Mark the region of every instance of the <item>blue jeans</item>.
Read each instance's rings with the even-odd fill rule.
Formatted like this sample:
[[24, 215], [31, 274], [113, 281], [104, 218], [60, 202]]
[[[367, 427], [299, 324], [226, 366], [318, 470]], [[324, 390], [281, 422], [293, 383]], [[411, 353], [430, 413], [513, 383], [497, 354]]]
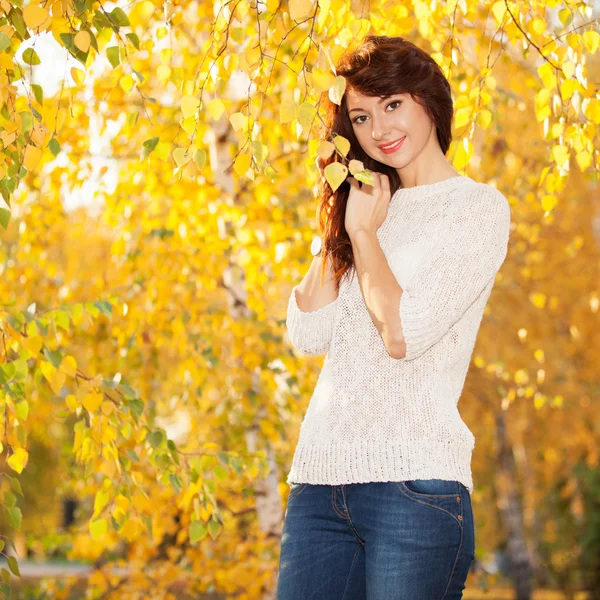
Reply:
[[475, 545], [474, 521], [469, 491], [461, 482], [436, 479], [403, 481], [356, 483], [340, 485], [321, 485], [306, 483], [291, 483], [282, 533], [276, 600], [460, 600], [474, 555]]

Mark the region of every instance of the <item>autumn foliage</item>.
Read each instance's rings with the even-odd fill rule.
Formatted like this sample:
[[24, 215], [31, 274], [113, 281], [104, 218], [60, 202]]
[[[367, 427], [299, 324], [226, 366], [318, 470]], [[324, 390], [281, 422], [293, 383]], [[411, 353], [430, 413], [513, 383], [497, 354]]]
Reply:
[[[241, 599], [260, 598], [274, 589], [286, 475], [302, 417], [321, 361], [295, 355], [285, 336], [285, 308], [290, 288], [306, 272], [315, 224], [316, 157], [338, 153], [339, 165], [325, 174], [332, 187], [342, 184], [348, 147], [343, 139], [322, 140], [311, 134], [319, 118], [318, 98], [324, 90], [336, 102], [345, 89], [333, 66], [342, 52], [368, 32], [407, 37], [427, 50], [443, 68], [455, 93], [454, 140], [447, 156], [458, 171], [500, 188], [510, 201], [513, 218], [510, 250], [488, 305], [459, 409], [477, 439], [473, 462], [477, 558], [483, 561], [501, 544], [528, 543], [525, 560], [536, 582], [569, 589], [593, 585], [588, 557], [599, 542], [585, 537], [595, 505], [590, 473], [598, 469], [600, 329], [598, 172], [600, 165], [599, 33], [590, 2], [422, 2], [311, 0], [204, 2], [142, 0], [121, 6], [75, 0], [23, 3], [0, 0], [0, 232], [0, 552], [9, 558], [0, 581], [4, 597], [19, 574], [18, 539], [37, 557], [46, 553], [39, 540], [60, 528], [60, 500], [68, 495], [80, 500], [79, 519], [69, 531], [68, 558], [94, 562], [88, 598], [167, 599], [213, 591]], [[69, 58], [63, 86], [46, 97], [40, 75], [56, 57], [35, 50], [38, 38], [48, 35]], [[97, 182], [87, 205], [67, 209], [66, 197], [78, 199], [87, 180]], [[29, 497], [44, 494], [43, 520], [36, 521]], [[498, 577], [472, 572], [471, 585], [492, 586]], [[57, 582], [48, 581], [45, 598], [68, 597]], [[37, 490], [43, 469], [51, 469], [50, 483]], [[32, 461], [32, 444], [45, 448]]]

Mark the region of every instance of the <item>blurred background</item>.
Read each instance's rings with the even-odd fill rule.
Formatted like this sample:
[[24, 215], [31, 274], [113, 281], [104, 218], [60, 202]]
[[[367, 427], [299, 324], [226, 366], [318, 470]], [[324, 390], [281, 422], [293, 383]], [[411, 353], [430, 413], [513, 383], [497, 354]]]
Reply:
[[443, 68], [453, 90], [455, 113], [450, 159], [458, 172], [499, 188], [511, 203], [512, 224], [509, 250], [486, 309], [458, 409], [476, 438], [473, 462], [476, 557], [463, 597], [498, 599], [600, 598], [600, 471], [598, 467], [600, 369], [599, 18], [599, 2], [474, 2], [294, 0], [194, 2], [183, 0], [0, 2], [0, 233], [0, 597], [76, 599], [274, 598], [279, 546], [288, 488], [285, 481], [304, 413], [324, 357], [298, 356], [286, 338], [285, 313], [290, 290], [308, 270], [310, 241], [315, 233], [319, 95], [335, 84], [332, 64], [353, 41], [371, 32], [403, 36], [427, 50]]

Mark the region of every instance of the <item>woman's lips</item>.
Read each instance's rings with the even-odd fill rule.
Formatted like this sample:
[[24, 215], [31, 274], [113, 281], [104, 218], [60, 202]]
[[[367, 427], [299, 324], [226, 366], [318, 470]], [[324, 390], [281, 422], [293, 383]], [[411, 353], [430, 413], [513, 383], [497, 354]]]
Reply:
[[387, 154], [392, 153], [396, 151], [401, 147], [406, 136], [404, 136], [404, 137], [400, 139], [400, 141], [395, 144], [395, 145], [391, 147], [385, 148], [380, 147], [381, 151]]

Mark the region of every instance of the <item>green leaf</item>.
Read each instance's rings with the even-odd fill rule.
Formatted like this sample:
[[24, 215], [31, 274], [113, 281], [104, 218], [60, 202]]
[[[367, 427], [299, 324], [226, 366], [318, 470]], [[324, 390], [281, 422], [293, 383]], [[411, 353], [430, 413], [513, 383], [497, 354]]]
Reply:
[[7, 569], [3, 568], [0, 571], [1, 576], [3, 581], [6, 583], [10, 583], [11, 577], [10, 573]]
[[12, 507], [16, 505], [16, 496], [11, 492], [5, 492], [4, 495], [4, 505], [7, 507]]
[[222, 525], [217, 521], [213, 519], [211, 519], [208, 523], [208, 531], [214, 541], [222, 528]]
[[159, 430], [154, 430], [156, 431], [150, 432], [146, 435], [146, 439], [154, 449], [158, 448], [162, 442], [165, 437], [163, 432]]
[[111, 304], [107, 301], [106, 300], [103, 300], [99, 301], [95, 301], [93, 304], [104, 314], [108, 316], [112, 316], [112, 308]]
[[178, 475], [173, 474], [169, 474], [169, 479], [175, 490], [178, 495], [181, 492], [182, 484], [181, 480]]
[[23, 60], [26, 64], [31, 65], [38, 65], [42, 63], [38, 55], [33, 48], [28, 48], [22, 53]]
[[27, 400], [22, 400], [21, 402], [17, 402], [15, 405], [16, 410], [19, 421], [25, 421], [28, 415], [29, 407]]
[[207, 534], [207, 529], [205, 525], [202, 521], [193, 521], [190, 525], [189, 531], [190, 543], [194, 544], [195, 543], [202, 540]]
[[12, 363], [15, 368], [15, 374], [14, 376], [17, 381], [22, 381], [26, 378], [28, 371], [27, 361], [23, 358], [20, 358], [13, 361]]
[[3, 52], [11, 46], [10, 38], [3, 32], [0, 32], [0, 52]]
[[16, 369], [12, 361], [7, 363], [0, 365], [0, 384], [5, 384], [9, 382], [14, 376], [16, 372]]
[[48, 145], [48, 146], [54, 157], [56, 157], [59, 153], [61, 149], [60, 143], [53, 137], [50, 141]]
[[131, 410], [133, 415], [138, 419], [141, 415], [144, 409], [144, 403], [142, 400], [134, 398], [129, 401], [129, 406]]
[[51, 351], [47, 348], [43, 348], [43, 353], [50, 363], [57, 369], [59, 368], [62, 361], [62, 355], [59, 350]]
[[52, 313], [52, 317], [54, 318], [56, 325], [63, 329], [65, 332], [69, 332], [70, 325], [70, 321], [69, 316], [64, 310], [57, 310]]
[[9, 477], [12, 489], [17, 493], [22, 496], [23, 496], [23, 494], [19, 480], [15, 477]]
[[36, 84], [31, 84], [31, 87], [34, 93], [36, 100], [39, 104], [43, 104], [43, 89], [40, 85]]
[[129, 20], [126, 14], [122, 9], [117, 7], [117, 8], [113, 9], [110, 14], [114, 22], [115, 22], [120, 26], [129, 26], [130, 24]]
[[20, 574], [18, 564], [16, 559], [14, 556], [10, 556], [8, 557], [7, 558], [7, 562], [9, 567], [13, 574], [14, 574], [20, 577]]
[[11, 507], [6, 509], [8, 514], [8, 521], [11, 526], [18, 530], [20, 530], [21, 523], [22, 519], [22, 514], [20, 508], [16, 507]]
[[4, 207], [0, 207], [0, 224], [6, 231], [11, 215], [11, 211], [8, 209]]
[[374, 176], [371, 170], [366, 169], [354, 174], [353, 177], [359, 181], [372, 186], [374, 185]]
[[6, 600], [10, 600], [11, 596], [11, 589], [8, 584], [4, 583], [0, 584], [0, 588], [5, 596]]
[[106, 54], [109, 61], [113, 68], [116, 68], [120, 63], [119, 46], [111, 46], [106, 49]]
[[140, 47], [138, 35], [134, 33], [127, 33], [126, 36], [132, 43], [138, 51]]
[[159, 137], [153, 137], [143, 142], [142, 159], [147, 157], [156, 147], [159, 141]]

